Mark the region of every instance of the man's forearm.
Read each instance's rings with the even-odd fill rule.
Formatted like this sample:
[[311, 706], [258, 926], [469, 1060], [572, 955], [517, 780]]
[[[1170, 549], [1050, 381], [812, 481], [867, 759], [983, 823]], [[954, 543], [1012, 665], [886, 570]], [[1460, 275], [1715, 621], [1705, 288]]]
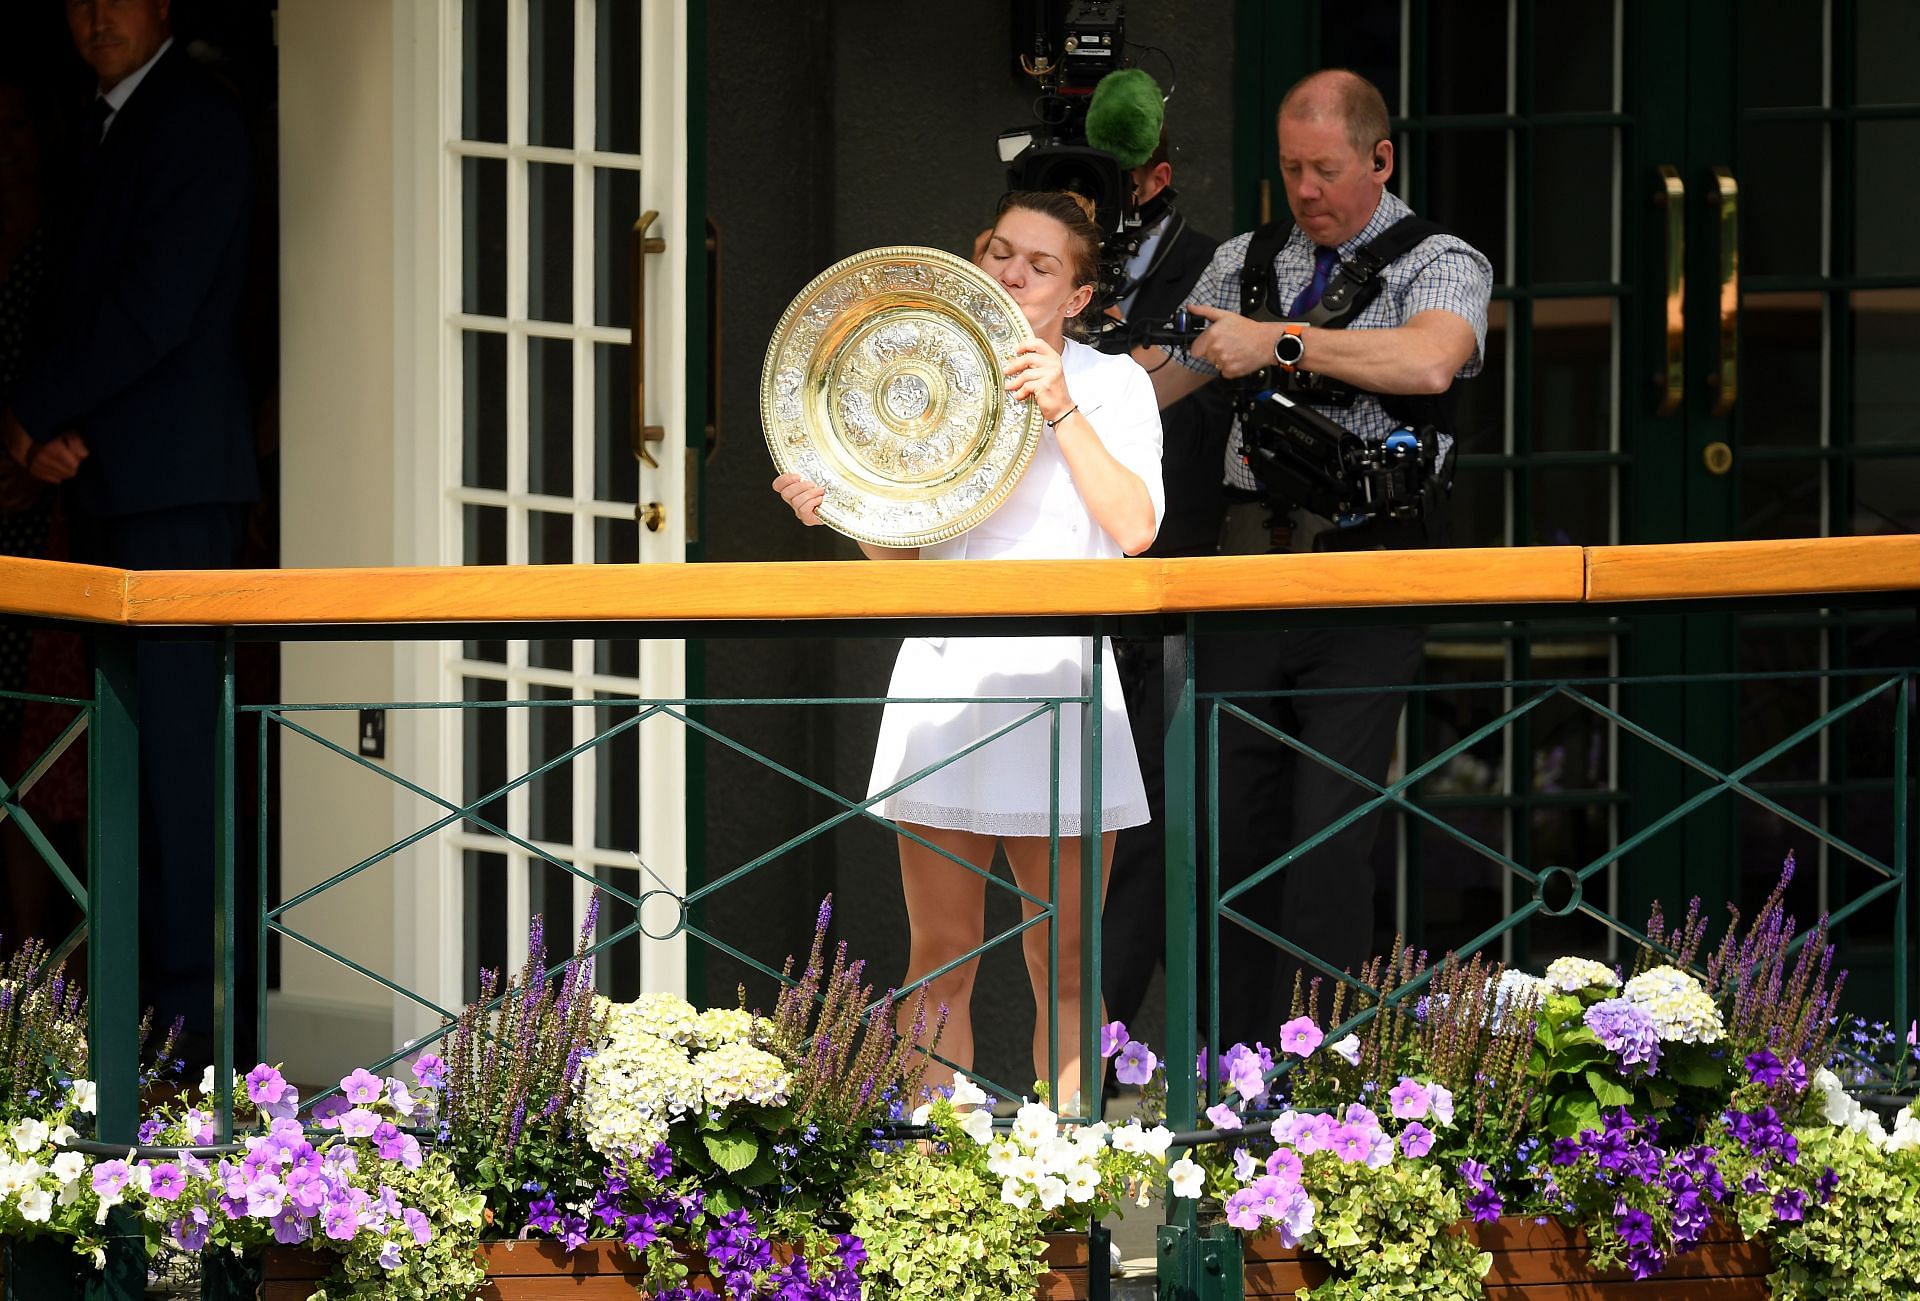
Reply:
[[[1456, 374], [1473, 356], [1475, 341], [1471, 325], [1446, 312], [1427, 312], [1400, 327], [1338, 330], [1308, 329], [1303, 336], [1302, 371], [1321, 374], [1366, 391], [1398, 395], [1438, 394], [1447, 390]], [[1283, 329], [1276, 323], [1268, 327], [1276, 341]]]

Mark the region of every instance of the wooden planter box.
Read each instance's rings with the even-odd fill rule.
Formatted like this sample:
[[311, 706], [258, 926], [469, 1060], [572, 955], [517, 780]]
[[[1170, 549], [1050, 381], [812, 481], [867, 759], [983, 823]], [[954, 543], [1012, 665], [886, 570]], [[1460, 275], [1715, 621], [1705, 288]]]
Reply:
[[[552, 1240], [483, 1243], [478, 1253], [489, 1274], [478, 1296], [483, 1301], [632, 1301], [642, 1280], [639, 1266], [617, 1242], [594, 1241], [571, 1253]], [[260, 1301], [306, 1301], [316, 1282], [329, 1273], [330, 1263], [323, 1253], [294, 1249], [273, 1249], [263, 1257]], [[1048, 1239], [1047, 1260], [1049, 1271], [1042, 1279], [1038, 1301], [1084, 1301], [1088, 1294], [1088, 1240], [1083, 1234]], [[720, 1286], [704, 1272], [695, 1272], [688, 1282], [697, 1290], [720, 1293]]]
[[[1637, 1281], [1624, 1271], [1597, 1271], [1588, 1266], [1586, 1237], [1550, 1221], [1543, 1225], [1525, 1217], [1507, 1217], [1493, 1223], [1472, 1226], [1481, 1246], [1492, 1254], [1492, 1267], [1485, 1281], [1487, 1301], [1766, 1301], [1769, 1294], [1765, 1280], [1772, 1267], [1764, 1244], [1743, 1242], [1735, 1232], [1717, 1225], [1695, 1251], [1671, 1259], [1662, 1275]], [[1282, 1248], [1272, 1233], [1247, 1241], [1244, 1250], [1245, 1271], [1244, 1298], [1293, 1297], [1298, 1289], [1315, 1287], [1330, 1276], [1324, 1263], [1295, 1249]]]

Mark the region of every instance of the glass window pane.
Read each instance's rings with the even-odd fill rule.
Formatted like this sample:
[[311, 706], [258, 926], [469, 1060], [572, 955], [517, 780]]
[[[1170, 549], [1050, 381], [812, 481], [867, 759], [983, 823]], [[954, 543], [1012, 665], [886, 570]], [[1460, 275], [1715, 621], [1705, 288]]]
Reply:
[[[1532, 790], [1542, 793], [1611, 789], [1612, 724], [1592, 709], [1561, 695], [1544, 703], [1531, 714]], [[1610, 676], [1612, 640], [1601, 636], [1578, 639], [1536, 638], [1527, 645], [1530, 667], [1526, 676], [1533, 679], [1596, 679]], [[1607, 695], [1604, 687], [1582, 688], [1592, 698], [1604, 705]], [[1540, 861], [1569, 862], [1564, 856]]]
[[573, 145], [574, 43], [574, 0], [528, 0], [528, 34], [529, 118], [527, 140], [534, 145], [565, 148]]
[[506, 509], [502, 507], [468, 504], [463, 506], [463, 565], [501, 565], [506, 563]]
[[[1821, 275], [1825, 261], [1823, 244], [1827, 126], [1822, 122], [1751, 123], [1740, 131], [1739, 155], [1741, 271], [1746, 275]], [[1707, 176], [1687, 177], [1689, 203], [1710, 204]]]
[[1852, 533], [1861, 535], [1920, 532], [1920, 455], [1858, 460], [1853, 467], [1853, 490]]
[[1446, 6], [1429, 6], [1428, 113], [1442, 115], [1477, 113], [1501, 113], [1507, 111], [1509, 0], [1450, 0]]
[[1454, 545], [1470, 547], [1505, 545], [1507, 541], [1506, 508], [1507, 471], [1493, 468], [1470, 467], [1462, 465], [1456, 473], [1451, 502], [1451, 532]]
[[1738, 103], [1743, 107], [1814, 106], [1824, 104], [1824, 53], [1826, 49], [1827, 5], [1803, 0], [1744, 0], [1736, 7]]
[[632, 228], [640, 213], [638, 172], [619, 169], [596, 169], [594, 176], [595, 259], [594, 278], [594, 324], [630, 329], [632, 317]]
[[[1822, 713], [1819, 678], [1762, 676], [1819, 671], [1823, 633], [1816, 628], [1745, 627], [1738, 639], [1738, 671], [1746, 678], [1739, 684], [1739, 756], [1754, 757], [1791, 736]], [[1786, 752], [1755, 774], [1758, 782], [1813, 781], [1822, 778], [1819, 742], [1810, 740]]]
[[[639, 734], [637, 728], [630, 728], [613, 739], [602, 742], [597, 749], [595, 807], [595, 844], [596, 848], [634, 852], [639, 849]], [[634, 706], [607, 705], [595, 708], [595, 728], [602, 735], [638, 715]]]
[[1469, 453], [1501, 453], [1507, 448], [1508, 324], [1511, 317], [1511, 304], [1504, 299], [1489, 303], [1488, 326], [1483, 368], [1477, 376], [1461, 385], [1456, 416], [1457, 449]]
[[596, 137], [599, 150], [635, 155], [640, 151], [641, 0], [597, 0], [596, 65]]
[[1609, 465], [1540, 467], [1530, 472], [1532, 528], [1528, 543], [1535, 545], [1607, 545], [1613, 542], [1614, 467]]
[[1826, 465], [1818, 459], [1760, 460], [1736, 457], [1736, 470], [1739, 476], [1740, 519], [1738, 537], [1756, 539], [1822, 536], [1822, 504], [1826, 497]]
[[572, 321], [573, 253], [573, 168], [566, 166], [530, 162], [528, 166], [528, 309], [531, 319], [565, 322]]
[[1861, 122], [1856, 125], [1858, 169], [1855, 192], [1856, 272], [1863, 275], [1920, 275], [1920, 244], [1914, 238], [1915, 193], [1912, 160], [1920, 150], [1920, 120]]
[[[538, 565], [569, 564], [573, 558], [572, 536], [573, 516], [554, 512], [533, 511], [528, 513], [528, 563]], [[528, 642], [529, 663], [537, 667], [573, 671], [573, 644], [571, 640], [548, 639]]]
[[[529, 782], [530, 835], [533, 840], [564, 843], [572, 837], [572, 763], [559, 766]], [[572, 745], [572, 709], [558, 707], [528, 708], [528, 761], [525, 771], [530, 772], [564, 754]], [[533, 686], [528, 697], [536, 701], [556, 701], [570, 698], [565, 688]], [[541, 865], [535, 864], [536, 878], [541, 874]], [[548, 912], [550, 922], [555, 914]]]
[[[461, 710], [463, 737], [463, 804], [470, 805], [506, 783], [506, 711], [500, 707]], [[505, 683], [494, 679], [466, 678], [463, 685], [463, 700], [467, 703], [505, 701]], [[505, 796], [497, 796], [474, 811], [496, 827], [505, 828], [507, 815]], [[469, 832], [483, 833], [485, 829], [470, 818], [464, 825]]]
[[1903, 103], [1920, 101], [1920, 87], [1915, 84], [1913, 68], [1920, 59], [1920, 7], [1908, 0], [1858, 0], [1855, 21], [1857, 44], [1856, 86], [1859, 103]]
[[1533, 108], [1534, 112], [1603, 111], [1614, 109], [1616, 0], [1558, 0], [1531, 6], [1534, 31], [1533, 70]]
[[1864, 444], [1920, 444], [1920, 390], [1913, 382], [1914, 359], [1920, 356], [1920, 290], [1859, 291], [1850, 296], [1853, 314], [1855, 409], [1854, 442]]
[[1615, 152], [1613, 128], [1542, 129], [1534, 133], [1532, 284], [1612, 280]]
[[506, 162], [500, 159], [466, 158], [462, 159], [462, 310], [469, 314], [502, 317], [506, 316]]
[[1430, 210], [1421, 214], [1445, 225], [1492, 260], [1496, 283], [1508, 283], [1511, 277], [1508, 237], [1508, 181], [1510, 161], [1509, 132], [1497, 130], [1434, 133], [1425, 170], [1430, 192]]
[[507, 140], [507, 0], [464, 0], [462, 16], [463, 70], [462, 99], [462, 134], [464, 139], [502, 143]]
[[1741, 352], [1740, 397], [1737, 408], [1742, 446], [1771, 445], [1814, 446], [1820, 444], [1826, 396], [1823, 374], [1824, 295], [1809, 293], [1745, 294], [1741, 306], [1740, 337]]
[[631, 348], [626, 345], [595, 344], [594, 415], [595, 495], [598, 500], [632, 503], [638, 500], [637, 462], [632, 451], [630, 415], [632, 409], [631, 378]]
[[464, 331], [462, 337], [462, 421], [463, 431], [462, 484], [466, 487], [503, 490], [507, 489], [506, 414], [506, 336], [488, 332]]
[[529, 337], [528, 342], [528, 450], [527, 483], [529, 493], [570, 497], [573, 490], [573, 344], [570, 340]]
[[1608, 450], [1611, 446], [1615, 384], [1613, 366], [1616, 302], [1610, 298], [1539, 299], [1533, 303], [1533, 405], [1530, 451]]
[[549, 968], [565, 961], [578, 939], [573, 910], [573, 884], [576, 879], [566, 868], [538, 859], [530, 862], [531, 874], [529, 896], [530, 914], [543, 917], [546, 925], [547, 961]]
[[465, 999], [475, 1001], [479, 993], [479, 973], [483, 970], [502, 972], [507, 962], [506, 926], [507, 922], [506, 881], [507, 859], [505, 855], [468, 850], [463, 853], [463, 879], [466, 970], [465, 975]]
[[592, 561], [599, 564], [629, 564], [638, 562], [638, 524], [635, 520], [599, 518], [594, 521], [595, 554]]
[[1403, 107], [1400, 79], [1401, 57], [1401, 0], [1320, 0], [1321, 66], [1349, 68], [1373, 82], [1381, 91], [1391, 113], [1399, 114]]

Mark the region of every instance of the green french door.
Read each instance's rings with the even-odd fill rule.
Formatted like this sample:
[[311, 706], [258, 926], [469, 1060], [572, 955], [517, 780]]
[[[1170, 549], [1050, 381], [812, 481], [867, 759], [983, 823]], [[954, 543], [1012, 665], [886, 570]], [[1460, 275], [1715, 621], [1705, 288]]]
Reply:
[[[1909, 531], [1920, 518], [1920, 392], [1904, 379], [1920, 335], [1920, 242], [1904, 238], [1917, 206], [1910, 159], [1920, 141], [1920, 5], [1890, 0], [1321, 0], [1245, 3], [1237, 7], [1235, 176], [1242, 229], [1283, 208], [1271, 123], [1283, 90], [1314, 67], [1349, 66], [1381, 85], [1395, 118], [1397, 193], [1489, 254], [1496, 279], [1483, 372], [1462, 398], [1454, 532], [1463, 545], [1610, 544]], [[1439, 754], [1515, 705], [1514, 681], [1635, 675], [1840, 671], [1915, 660], [1911, 619], [1840, 613], [1789, 620], [1649, 617], [1433, 629], [1422, 694], [1408, 713], [1404, 763]], [[1533, 870], [1593, 862], [1684, 800], [1705, 779], [1594, 710], [1555, 700], [1467, 748], [1419, 786], [1420, 804], [1447, 824]], [[1723, 794], [1634, 850], [1588, 888], [1587, 899], [1631, 920], [1655, 897], [1754, 900], [1791, 847], [1802, 865], [1795, 896], [1804, 918], [1860, 883], [1848, 858], [1762, 806]], [[1846, 698], [1849, 678], [1779, 678], [1629, 691], [1596, 685], [1590, 694], [1674, 745], [1724, 769], [1789, 735]], [[1428, 821], [1403, 814], [1376, 849], [1382, 939], [1404, 932], [1437, 949], [1475, 934], [1519, 899], [1513, 874]], [[1890, 776], [1889, 717], [1868, 711], [1790, 751], [1755, 776], [1767, 793], [1802, 818], [1891, 862]], [[1524, 961], [1574, 949], [1602, 954], [1612, 941], [1588, 922], [1539, 921], [1506, 940], [1507, 956]], [[1864, 954], [1891, 933], [1857, 923], [1848, 937]]]

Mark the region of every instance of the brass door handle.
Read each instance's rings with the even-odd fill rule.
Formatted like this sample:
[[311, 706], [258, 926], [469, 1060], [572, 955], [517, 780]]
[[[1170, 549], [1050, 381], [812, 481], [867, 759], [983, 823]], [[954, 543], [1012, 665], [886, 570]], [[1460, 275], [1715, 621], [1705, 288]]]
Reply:
[[1684, 395], [1685, 277], [1685, 187], [1677, 169], [1664, 163], [1657, 168], [1662, 187], [1655, 194], [1655, 204], [1665, 209], [1665, 280], [1664, 361], [1655, 378], [1658, 400], [1657, 413], [1663, 415], [1672, 414], [1680, 408]]
[[1706, 445], [1703, 451], [1703, 463], [1709, 473], [1716, 476], [1722, 476], [1729, 472], [1733, 463], [1733, 451], [1726, 441], [1715, 441]]
[[1709, 376], [1709, 384], [1716, 390], [1712, 410], [1714, 417], [1725, 416], [1733, 409], [1738, 395], [1738, 326], [1739, 292], [1738, 211], [1739, 186], [1728, 168], [1716, 166], [1711, 171], [1717, 188], [1718, 210], [1718, 242], [1717, 273], [1719, 282], [1718, 327], [1718, 369]]
[[645, 424], [644, 403], [646, 360], [645, 317], [646, 255], [665, 252], [665, 239], [648, 235], [647, 231], [660, 215], [654, 209], [641, 213], [631, 230], [631, 387], [630, 442], [633, 455], [646, 466], [657, 469], [659, 463], [648, 450], [647, 443], [665, 441], [664, 427]]

